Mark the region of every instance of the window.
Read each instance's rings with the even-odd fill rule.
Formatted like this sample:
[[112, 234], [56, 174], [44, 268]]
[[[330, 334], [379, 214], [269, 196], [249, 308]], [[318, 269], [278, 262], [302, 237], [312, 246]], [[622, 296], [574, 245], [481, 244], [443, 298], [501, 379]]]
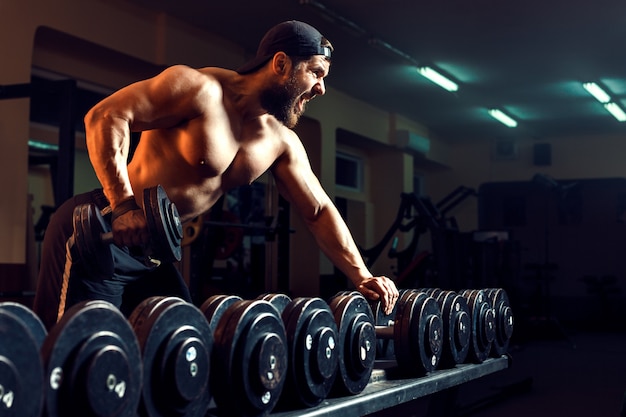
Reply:
[[342, 152], [337, 152], [336, 157], [336, 166], [335, 181], [337, 186], [343, 187], [351, 190], [360, 192], [363, 191], [363, 160], [359, 157]]

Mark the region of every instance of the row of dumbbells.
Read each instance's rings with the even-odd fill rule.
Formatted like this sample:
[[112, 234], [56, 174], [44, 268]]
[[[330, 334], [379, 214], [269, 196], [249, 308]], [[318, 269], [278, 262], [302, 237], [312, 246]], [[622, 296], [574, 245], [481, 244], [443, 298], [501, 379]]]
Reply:
[[[513, 332], [514, 322], [513, 314], [509, 299], [505, 289], [493, 288], [478, 290], [447, 291], [436, 288], [426, 288], [417, 290], [401, 290], [399, 301], [390, 315], [385, 315], [376, 303], [371, 306], [377, 326], [377, 334], [386, 336], [379, 338], [377, 349], [377, 359], [396, 359], [403, 369], [409, 369], [411, 373], [427, 372], [439, 367], [450, 367], [464, 362], [481, 363], [489, 357], [499, 357], [506, 353]], [[418, 357], [413, 352], [419, 352]], [[417, 315], [419, 319], [413, 319]]]
[[382, 315], [379, 303], [369, 303], [357, 292], [341, 292], [327, 302], [317, 298], [290, 298], [281, 294], [268, 294], [254, 300], [222, 295], [210, 297], [199, 308], [174, 297], [155, 297], [147, 299], [126, 319], [114, 306], [102, 301], [88, 301], [72, 307], [48, 334], [35, 314], [21, 304], [0, 302], [0, 414], [24, 417], [67, 417], [204, 416], [214, 402], [218, 410], [228, 410], [228, 415], [249, 416], [265, 415], [274, 409], [315, 406], [327, 397], [360, 393], [368, 383], [377, 357], [393, 356], [401, 369], [414, 376], [423, 375], [444, 364], [451, 366], [468, 361], [477, 362], [505, 353], [512, 332], [513, 318], [506, 294], [502, 289], [465, 291], [461, 293], [432, 290], [404, 290], [391, 316]]

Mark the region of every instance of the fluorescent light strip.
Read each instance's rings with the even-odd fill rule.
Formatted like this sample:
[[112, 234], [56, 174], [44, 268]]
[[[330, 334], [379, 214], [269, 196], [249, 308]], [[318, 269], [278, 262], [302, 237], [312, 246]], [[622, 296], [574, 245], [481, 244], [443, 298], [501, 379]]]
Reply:
[[587, 82], [583, 84], [583, 88], [589, 92], [593, 97], [601, 103], [605, 104], [611, 102], [611, 97], [599, 86], [593, 82]]
[[605, 109], [611, 113], [618, 121], [622, 122], [626, 121], [626, 113], [622, 109], [617, 103], [611, 101], [611, 97], [600, 87], [596, 83], [592, 82], [583, 83], [583, 87], [597, 100], [604, 105]]
[[28, 147], [34, 150], [47, 151], [58, 151], [59, 149], [57, 145], [50, 144], [43, 142], [32, 140], [28, 140]]
[[495, 119], [507, 126], [512, 128], [516, 127], [518, 123], [513, 119], [501, 111], [497, 109], [489, 109], [488, 111], [491, 116]]
[[608, 103], [605, 103], [604, 106], [618, 121], [622, 122], [626, 121], [626, 114], [616, 103], [612, 102]]
[[417, 70], [420, 74], [441, 87], [450, 92], [454, 92], [458, 90], [458, 85], [454, 82], [442, 75], [436, 71], [429, 67], [418, 67]]

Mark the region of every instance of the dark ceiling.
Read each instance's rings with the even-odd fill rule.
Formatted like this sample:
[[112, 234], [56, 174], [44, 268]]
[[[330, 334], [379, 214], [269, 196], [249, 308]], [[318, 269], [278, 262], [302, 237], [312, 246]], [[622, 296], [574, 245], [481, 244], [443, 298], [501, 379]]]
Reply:
[[[622, 0], [529, 0], [512, 2], [504, 0], [307, 0], [232, 0], [224, 1], [176, 0], [130, 0], [167, 13], [242, 45], [252, 54], [265, 31], [276, 23], [290, 19], [302, 20], [318, 28], [334, 44], [333, 64], [327, 85], [387, 111], [403, 115], [426, 126], [434, 136], [454, 141], [476, 139], [533, 138], [542, 140], [577, 135], [593, 136], [625, 133], [626, 123], [618, 122], [582, 88], [581, 82], [595, 81], [601, 84], [623, 108], [626, 103], [626, 2]], [[419, 75], [414, 64], [434, 66], [459, 83], [459, 89], [455, 94], [445, 91]], [[517, 128], [507, 128], [491, 118], [486, 111], [491, 107], [498, 107], [520, 121]], [[399, 53], [373, 45], [372, 39], [384, 41]]]

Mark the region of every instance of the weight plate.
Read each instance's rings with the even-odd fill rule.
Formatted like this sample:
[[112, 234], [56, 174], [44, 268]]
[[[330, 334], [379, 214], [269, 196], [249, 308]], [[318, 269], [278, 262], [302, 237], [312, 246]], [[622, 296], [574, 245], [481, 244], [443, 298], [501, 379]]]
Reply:
[[361, 295], [361, 293], [355, 290], [344, 290], [338, 292], [332, 297], [330, 298], [332, 299], [343, 296], [350, 295], [357, 295], [355, 296]]
[[287, 380], [282, 398], [285, 402], [312, 407], [322, 402], [329, 394], [334, 382], [337, 370], [339, 350], [337, 345], [338, 331], [334, 318], [328, 304], [319, 298], [308, 298], [302, 297], [294, 300], [284, 308], [282, 317], [285, 325], [288, 343], [289, 361]]
[[209, 383], [211, 353], [213, 341], [209, 325], [202, 312], [193, 305], [175, 297], [150, 297], [138, 306], [129, 319], [137, 336], [143, 359], [143, 381], [141, 408], [142, 413], [150, 417], [156, 417], [176, 415], [189, 417], [204, 416], [209, 406], [211, 399]]
[[491, 302], [494, 310], [496, 327], [496, 333], [492, 347], [492, 355], [497, 357], [506, 354], [513, 333], [514, 323], [513, 311], [512, 310], [508, 295], [504, 289], [500, 288], [485, 289], [485, 291]]
[[0, 339], [6, 343], [0, 343], [0, 416], [39, 417], [42, 411], [43, 405], [44, 376], [42, 360], [39, 351], [41, 344], [31, 330], [30, 326], [22, 318], [20, 312], [12, 311], [8, 308], [0, 308]]
[[439, 288], [423, 288], [419, 290], [419, 291], [423, 292], [428, 295], [436, 299], [439, 297], [442, 292], [445, 292], [441, 289]]
[[46, 384], [45, 393], [45, 416], [52, 417], [136, 417], [141, 394], [142, 376], [142, 362], [137, 339], [129, 323], [116, 307], [105, 301], [81, 301], [71, 307], [55, 325], [46, 338], [41, 348], [41, 353]]
[[496, 330], [495, 317], [493, 309], [488, 298], [483, 290], [472, 289], [474, 290], [465, 290], [461, 292], [461, 295], [466, 298], [471, 314], [471, 318], [472, 324], [469, 356], [473, 362], [482, 363], [489, 357]]
[[394, 341], [396, 360], [401, 371], [413, 375], [419, 375], [436, 370], [442, 354], [443, 332], [443, 324], [439, 307], [435, 299], [420, 291], [407, 291], [399, 298], [394, 326]]
[[246, 416], [255, 416], [266, 415], [276, 406], [285, 382], [288, 364], [287, 341], [285, 329], [282, 320], [277, 311], [269, 302], [262, 300], [242, 300], [236, 302], [224, 312], [215, 331], [214, 351], [213, 362], [215, 371], [211, 375], [215, 401], [219, 409], [228, 410], [229, 415]]
[[373, 314], [366, 299], [359, 292], [352, 292], [348, 294], [335, 296], [331, 300], [329, 305], [338, 327], [339, 360], [339, 371], [332, 389], [339, 394], [358, 394], [363, 390], [369, 381], [372, 371], [375, 359], [376, 334]]
[[165, 191], [162, 186], [158, 185], [157, 186], [145, 189], [143, 194], [144, 202], [144, 212], [151, 235], [151, 244], [152, 256], [164, 262], [169, 262], [180, 261], [182, 254], [181, 246], [183, 235], [183, 230], [178, 211], [174, 203], [169, 200]]
[[442, 355], [440, 363], [440, 367], [452, 367], [465, 361], [469, 352], [471, 329], [471, 314], [465, 298], [452, 291], [444, 291], [438, 295], [437, 301], [440, 307], [444, 326], [444, 341]]
[[242, 297], [231, 295], [215, 295], [210, 297], [201, 305], [200, 309], [208, 322], [211, 334], [214, 336], [220, 320], [226, 310], [237, 301], [242, 301]]
[[3, 302], [0, 302], [0, 311], [7, 311], [17, 316], [22, 323], [26, 326], [35, 340], [36, 345], [40, 348], [47, 335], [47, 331], [41, 319], [30, 309], [24, 305], [16, 302], [7, 301]]
[[269, 302], [276, 308], [280, 315], [288, 304], [292, 301], [290, 297], [284, 294], [276, 293], [270, 293], [269, 294], [265, 294], [256, 298], [260, 300], [264, 300]]
[[107, 229], [103, 218], [100, 212], [94, 204], [83, 204], [75, 207], [73, 214], [74, 240], [74, 247], [78, 254], [79, 260], [84, 266], [90, 277], [97, 280], [106, 279], [110, 278], [114, 272], [114, 261], [110, 246], [110, 242], [104, 242], [102, 236]]

